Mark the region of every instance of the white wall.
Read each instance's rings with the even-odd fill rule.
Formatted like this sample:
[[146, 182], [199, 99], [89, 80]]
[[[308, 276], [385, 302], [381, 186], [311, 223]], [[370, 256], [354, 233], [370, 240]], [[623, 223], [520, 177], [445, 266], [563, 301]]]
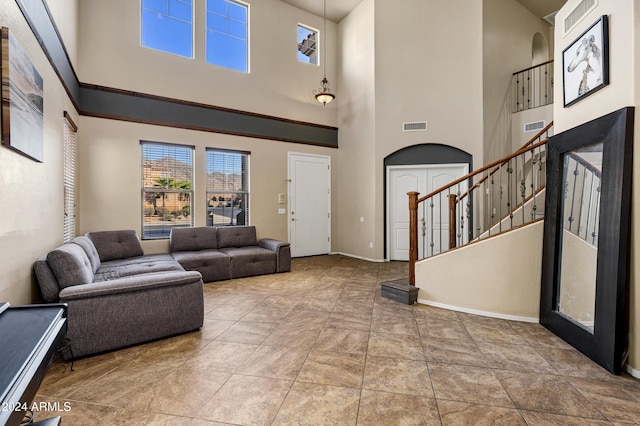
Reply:
[[[463, 1], [407, 0], [399, 2], [365, 0], [359, 7], [340, 23], [341, 61], [339, 141], [340, 173], [340, 242], [338, 251], [369, 259], [382, 260], [384, 256], [384, 158], [399, 149], [417, 144], [434, 143], [454, 146], [472, 154], [475, 164], [482, 164], [482, 75], [476, 71], [482, 67], [481, 18], [482, 14], [481, 3]], [[402, 122], [427, 120], [428, 132], [402, 132]]]
[[337, 213], [334, 217], [334, 228], [339, 229], [338, 238], [332, 246], [333, 251], [372, 259], [376, 258], [375, 250], [369, 248], [368, 241], [374, 241], [375, 229], [375, 186], [374, 182], [376, 129], [375, 110], [377, 99], [375, 80], [375, 62], [376, 54], [374, 48], [375, 28], [374, 24], [375, 0], [364, 0], [359, 6], [339, 23], [339, 33], [341, 41], [340, 56], [341, 67], [340, 82], [341, 92], [337, 99], [339, 107], [339, 135], [338, 192]]
[[483, 84], [484, 152], [485, 164], [498, 159], [511, 153], [514, 143], [511, 138], [512, 118], [509, 89], [513, 73], [538, 64], [533, 64], [532, 49], [534, 37], [539, 32], [549, 45], [549, 51], [553, 51], [550, 42], [550, 25], [545, 21], [537, 17], [517, 2], [512, 0], [484, 0], [483, 5]]
[[[151, 94], [291, 119], [333, 126], [337, 125], [337, 105], [329, 104], [323, 108], [314, 98], [312, 90], [320, 87], [324, 67], [301, 62], [297, 58], [297, 25], [301, 23], [319, 29], [323, 28], [322, 18], [296, 8], [278, 0], [248, 0], [250, 7], [250, 74], [207, 64], [204, 57], [205, 21], [205, 1], [196, 1], [195, 38], [195, 59], [190, 59], [141, 47], [139, 32], [140, 1], [127, 0], [84, 0], [79, 3], [79, 30], [82, 35], [79, 41], [79, 54], [81, 66], [77, 71], [82, 82]], [[337, 81], [336, 23], [327, 21], [327, 76], [332, 84], [332, 91], [340, 96]]]
[[63, 111], [68, 111], [74, 121], [78, 122], [77, 115], [56, 75], [14, 1], [3, 1], [0, 10], [0, 25], [8, 28], [43, 78], [44, 96], [44, 130], [43, 134], [44, 160], [41, 164], [21, 155], [4, 146], [0, 146], [0, 205], [3, 211], [0, 227], [0, 301], [7, 301], [14, 305], [30, 303], [39, 297], [32, 271], [34, 261], [62, 242], [63, 210], [62, 163], [63, 147]]
[[[337, 149], [311, 146], [226, 135], [86, 117], [80, 117], [80, 179], [82, 183], [80, 197], [80, 233], [100, 230], [133, 229], [140, 233], [142, 217], [141, 178], [141, 155], [140, 140], [185, 144], [195, 146], [194, 167], [194, 204], [192, 209], [195, 226], [206, 226], [206, 157], [205, 152], [207, 147], [250, 151], [250, 223], [257, 227], [258, 237], [268, 237], [288, 241], [288, 215], [278, 215], [278, 209], [283, 207], [278, 201], [278, 193], [287, 193], [287, 151], [303, 152], [331, 156], [333, 164], [337, 158]], [[146, 253], [168, 252], [168, 240], [142, 241]]]
[[544, 223], [540, 221], [496, 237], [489, 238], [436, 256], [419, 261], [416, 265], [416, 285], [419, 289], [418, 302], [487, 316], [533, 322], [537, 322], [539, 317], [543, 229]]

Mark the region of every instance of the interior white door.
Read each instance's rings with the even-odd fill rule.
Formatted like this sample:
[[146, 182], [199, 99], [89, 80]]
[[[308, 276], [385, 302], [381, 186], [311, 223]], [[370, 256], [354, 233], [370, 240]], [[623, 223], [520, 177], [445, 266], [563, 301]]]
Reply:
[[388, 211], [387, 209], [388, 252], [391, 260], [409, 260], [409, 223], [408, 192], [416, 191], [422, 194], [426, 194], [427, 170], [425, 167], [389, 167], [387, 171], [387, 184], [388, 190], [387, 197]]
[[[387, 250], [389, 260], [402, 260], [407, 261], [409, 257], [409, 227], [408, 192], [417, 191], [423, 196], [463, 176], [468, 173], [468, 164], [445, 164], [402, 166], [388, 166], [387, 171]], [[418, 254], [420, 258], [441, 252], [443, 248], [448, 248], [448, 225], [449, 221], [448, 204], [448, 199], [444, 196], [434, 198], [433, 204], [426, 202], [420, 205], [418, 211]], [[463, 193], [467, 188], [466, 181], [455, 187], [455, 192], [459, 191]]]
[[289, 238], [292, 256], [296, 257], [326, 254], [330, 253], [330, 226], [331, 222], [330, 213], [330, 157], [326, 156], [294, 153], [289, 153], [288, 157], [289, 171]]

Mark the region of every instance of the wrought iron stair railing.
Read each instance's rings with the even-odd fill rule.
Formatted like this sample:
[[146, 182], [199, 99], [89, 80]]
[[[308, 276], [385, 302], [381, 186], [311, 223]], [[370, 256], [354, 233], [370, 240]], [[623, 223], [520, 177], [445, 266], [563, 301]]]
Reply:
[[409, 283], [415, 286], [415, 264], [417, 260], [430, 257], [473, 242], [490, 237], [527, 224], [540, 219], [544, 211], [544, 197], [543, 193], [546, 175], [546, 146], [553, 122], [551, 122], [518, 150], [508, 156], [495, 161], [460, 178], [422, 197], [418, 192], [409, 192]]
[[570, 171], [564, 179], [563, 201], [564, 205], [563, 214], [563, 228], [577, 236], [591, 245], [597, 247], [598, 241], [601, 179], [601, 170], [596, 166], [575, 153], [568, 153], [565, 157], [565, 170]]
[[553, 103], [553, 71], [554, 61], [552, 60], [513, 73], [511, 84], [511, 112], [514, 113], [551, 104]]

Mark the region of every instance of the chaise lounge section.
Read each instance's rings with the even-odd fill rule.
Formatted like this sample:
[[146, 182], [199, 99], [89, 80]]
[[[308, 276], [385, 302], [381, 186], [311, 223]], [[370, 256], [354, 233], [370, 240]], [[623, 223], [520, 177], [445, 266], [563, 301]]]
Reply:
[[35, 262], [34, 269], [45, 302], [62, 302], [68, 305], [68, 334], [72, 353], [66, 353], [64, 358], [81, 357], [202, 328], [204, 316], [203, 283], [200, 273], [186, 270], [169, 254], [145, 255], [135, 231], [104, 231], [88, 233], [60, 246]]

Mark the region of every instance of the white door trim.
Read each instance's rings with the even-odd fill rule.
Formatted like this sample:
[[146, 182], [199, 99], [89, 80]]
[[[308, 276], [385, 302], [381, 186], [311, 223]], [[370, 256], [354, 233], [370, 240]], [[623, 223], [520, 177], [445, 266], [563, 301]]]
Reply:
[[331, 253], [331, 174], [331, 157], [326, 155], [304, 153], [302, 152], [297, 152], [289, 151], [287, 154], [287, 220], [287, 233], [290, 243], [292, 240], [292, 232], [291, 225], [292, 187], [291, 183], [292, 181], [291, 171], [292, 163], [292, 157], [299, 156], [312, 157], [325, 160], [328, 166], [327, 175], [327, 207], [328, 211], [327, 220], [327, 253]]

